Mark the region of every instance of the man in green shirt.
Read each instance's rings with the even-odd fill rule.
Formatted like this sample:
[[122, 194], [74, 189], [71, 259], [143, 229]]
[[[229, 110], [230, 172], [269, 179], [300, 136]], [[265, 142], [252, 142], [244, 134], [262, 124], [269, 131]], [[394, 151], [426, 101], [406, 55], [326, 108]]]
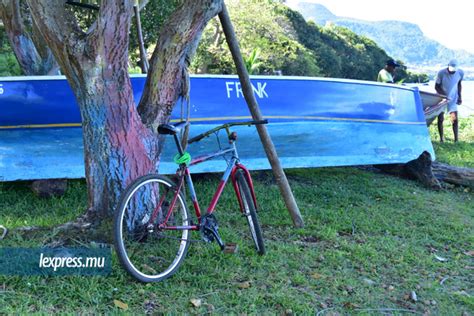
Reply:
[[378, 82], [389, 83], [394, 83], [394, 79], [393, 76], [395, 72], [396, 67], [397, 67], [401, 66], [392, 59], [389, 59], [386, 63], [385, 67], [379, 71], [377, 79]]

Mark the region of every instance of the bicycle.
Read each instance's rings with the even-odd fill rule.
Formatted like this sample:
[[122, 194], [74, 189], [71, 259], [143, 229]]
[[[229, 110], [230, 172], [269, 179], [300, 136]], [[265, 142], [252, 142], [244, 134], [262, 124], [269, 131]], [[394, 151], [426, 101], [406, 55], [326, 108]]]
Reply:
[[[257, 216], [257, 204], [251, 176], [247, 168], [240, 163], [236, 146], [237, 134], [230, 131], [230, 126], [268, 124], [267, 120], [224, 124], [191, 138], [187, 144], [197, 142], [212, 134], [218, 134], [221, 129], [226, 129], [230, 147], [193, 159], [183, 149], [178, 136], [179, 132], [189, 123], [183, 122], [175, 124], [163, 124], [158, 127], [158, 134], [163, 135], [173, 135], [178, 152], [174, 160], [179, 166], [176, 173], [177, 184], [163, 175], [154, 174], [141, 177], [130, 184], [121, 196], [118, 210], [115, 214], [114, 223], [114, 242], [119, 261], [128, 273], [142, 282], [156, 282], [166, 279], [175, 273], [185, 258], [190, 244], [190, 231], [199, 231], [204, 242], [216, 241], [223, 251], [226, 247], [218, 232], [218, 223], [214, 214], [215, 208], [228, 181], [231, 177], [242, 215], [246, 217], [256, 251], [261, 255], [266, 253], [261, 229]], [[189, 167], [220, 156], [227, 158], [227, 166], [206, 212], [203, 216], [194, 187]], [[195, 212], [197, 223], [190, 218], [184, 192], [185, 181]]]

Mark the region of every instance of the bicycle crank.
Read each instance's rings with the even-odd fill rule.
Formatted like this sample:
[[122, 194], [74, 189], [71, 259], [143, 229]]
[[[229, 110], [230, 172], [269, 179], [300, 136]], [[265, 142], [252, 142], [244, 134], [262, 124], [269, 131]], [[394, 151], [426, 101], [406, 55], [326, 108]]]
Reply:
[[218, 232], [218, 225], [216, 217], [212, 214], [205, 214], [201, 219], [201, 223], [200, 230], [203, 240], [210, 243], [211, 242], [216, 241], [221, 249], [221, 250], [225, 250], [225, 245], [222, 240]]

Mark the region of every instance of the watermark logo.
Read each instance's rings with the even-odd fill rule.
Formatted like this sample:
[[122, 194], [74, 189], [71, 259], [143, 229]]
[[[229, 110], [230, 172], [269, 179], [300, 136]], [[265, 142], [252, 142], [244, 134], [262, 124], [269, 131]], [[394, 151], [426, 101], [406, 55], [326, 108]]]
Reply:
[[98, 275], [105, 276], [111, 273], [111, 248], [0, 248], [0, 275], [46, 275], [50, 276], [73, 275], [78, 275], [89, 276]]

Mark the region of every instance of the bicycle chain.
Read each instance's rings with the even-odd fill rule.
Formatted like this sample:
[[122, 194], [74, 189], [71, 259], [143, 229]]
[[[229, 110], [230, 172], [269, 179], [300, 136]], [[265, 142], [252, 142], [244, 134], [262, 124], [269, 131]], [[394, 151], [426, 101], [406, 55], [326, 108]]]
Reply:
[[157, 233], [156, 235], [157, 235], [161, 238], [171, 239], [175, 240], [186, 241], [197, 243], [198, 242], [207, 243], [207, 242], [203, 240], [189, 239], [184, 239], [176, 237], [167, 236], [161, 235]]

